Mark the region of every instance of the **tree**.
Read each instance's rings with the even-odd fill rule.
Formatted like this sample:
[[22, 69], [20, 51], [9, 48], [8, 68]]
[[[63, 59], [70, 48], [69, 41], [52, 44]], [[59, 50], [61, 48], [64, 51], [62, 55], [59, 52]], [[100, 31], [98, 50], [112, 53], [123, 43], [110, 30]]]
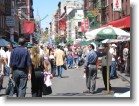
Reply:
[[60, 41], [59, 37], [55, 37], [55, 43], [57, 46], [60, 42]]

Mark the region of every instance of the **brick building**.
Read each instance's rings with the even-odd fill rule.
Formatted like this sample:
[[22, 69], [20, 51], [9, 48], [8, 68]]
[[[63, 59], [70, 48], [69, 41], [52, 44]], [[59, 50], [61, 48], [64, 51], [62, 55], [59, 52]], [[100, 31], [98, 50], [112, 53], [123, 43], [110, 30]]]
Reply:
[[[120, 11], [113, 11], [113, 0], [84, 0], [84, 8], [85, 16], [87, 16], [88, 18], [89, 11], [92, 16], [92, 20], [93, 20], [95, 21], [90, 24], [91, 27], [91, 25], [94, 26], [89, 28], [97, 28], [103, 26], [111, 25], [115, 26], [116, 23], [116, 27], [122, 28], [126, 28], [124, 29], [130, 30], [130, 0], [121, 0], [121, 2], [122, 10]], [[123, 26], [121, 26], [120, 22], [121, 24], [122, 22]], [[128, 23], [128, 25], [123, 25], [125, 24]]]

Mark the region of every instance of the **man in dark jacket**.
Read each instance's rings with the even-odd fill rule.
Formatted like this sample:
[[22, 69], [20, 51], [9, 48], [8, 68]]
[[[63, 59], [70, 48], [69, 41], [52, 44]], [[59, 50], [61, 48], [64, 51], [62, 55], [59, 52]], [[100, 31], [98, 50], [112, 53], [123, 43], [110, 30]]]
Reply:
[[19, 46], [12, 50], [10, 60], [10, 78], [14, 78], [12, 79], [14, 80], [17, 93], [17, 95], [16, 93], [17, 97], [25, 97], [26, 92], [27, 80], [30, 79], [31, 79], [31, 62], [30, 55], [28, 51], [24, 46], [25, 46], [25, 39], [22, 37], [20, 37], [18, 42], [19, 44]]

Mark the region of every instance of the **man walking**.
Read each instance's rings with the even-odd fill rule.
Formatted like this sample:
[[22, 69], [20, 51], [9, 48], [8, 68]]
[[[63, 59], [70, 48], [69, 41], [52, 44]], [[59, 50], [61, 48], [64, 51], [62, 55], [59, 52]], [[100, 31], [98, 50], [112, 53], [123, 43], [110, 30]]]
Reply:
[[86, 57], [85, 66], [84, 70], [85, 68], [84, 72], [85, 70], [86, 76], [86, 84], [87, 90], [82, 93], [89, 93], [94, 94], [95, 92], [96, 83], [97, 69], [96, 65], [97, 59], [97, 55], [95, 51], [94, 50], [94, 45], [90, 44], [88, 46], [89, 51]]
[[58, 71], [58, 76], [62, 78], [62, 67], [64, 64], [64, 58], [65, 56], [64, 51], [61, 50], [59, 45], [58, 44], [57, 49], [54, 54], [55, 60], [56, 60], [56, 64]]
[[10, 60], [10, 78], [14, 77], [13, 78], [13, 80], [14, 80], [17, 93], [16, 96], [19, 97], [25, 97], [26, 92], [27, 80], [30, 79], [31, 79], [31, 62], [30, 55], [27, 49], [25, 48], [24, 47], [25, 43], [25, 39], [22, 37], [21, 38], [20, 37], [18, 41], [19, 45], [19, 46], [12, 50]]
[[6, 53], [6, 58], [4, 60], [5, 64], [4, 69], [5, 67], [5, 75], [8, 76], [10, 75], [10, 60], [11, 52], [13, 49], [13, 45], [10, 43], [9, 42], [7, 46], [8, 50]]

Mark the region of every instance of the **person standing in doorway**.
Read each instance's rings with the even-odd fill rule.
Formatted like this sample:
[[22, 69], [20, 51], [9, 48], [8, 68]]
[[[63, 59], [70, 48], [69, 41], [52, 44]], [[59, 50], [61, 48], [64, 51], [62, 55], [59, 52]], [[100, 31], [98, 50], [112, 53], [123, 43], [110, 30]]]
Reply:
[[84, 66], [84, 71], [86, 74], [86, 84], [87, 90], [82, 93], [89, 93], [94, 94], [95, 93], [96, 83], [97, 69], [97, 65], [96, 67], [97, 61], [97, 55], [95, 51], [94, 50], [94, 45], [90, 44], [88, 46], [89, 51], [86, 57], [85, 66], [84, 64], [85, 68]]
[[24, 46], [25, 46], [25, 38], [21, 37], [20, 37], [18, 41], [19, 46], [12, 50], [10, 60], [10, 78], [14, 78], [13, 79], [15, 83], [15, 88], [17, 92], [16, 95], [18, 97], [25, 97], [26, 93], [27, 80], [29, 79], [30, 81], [31, 77], [32, 70], [31, 65], [32, 65], [31, 62], [30, 55], [28, 51]]

